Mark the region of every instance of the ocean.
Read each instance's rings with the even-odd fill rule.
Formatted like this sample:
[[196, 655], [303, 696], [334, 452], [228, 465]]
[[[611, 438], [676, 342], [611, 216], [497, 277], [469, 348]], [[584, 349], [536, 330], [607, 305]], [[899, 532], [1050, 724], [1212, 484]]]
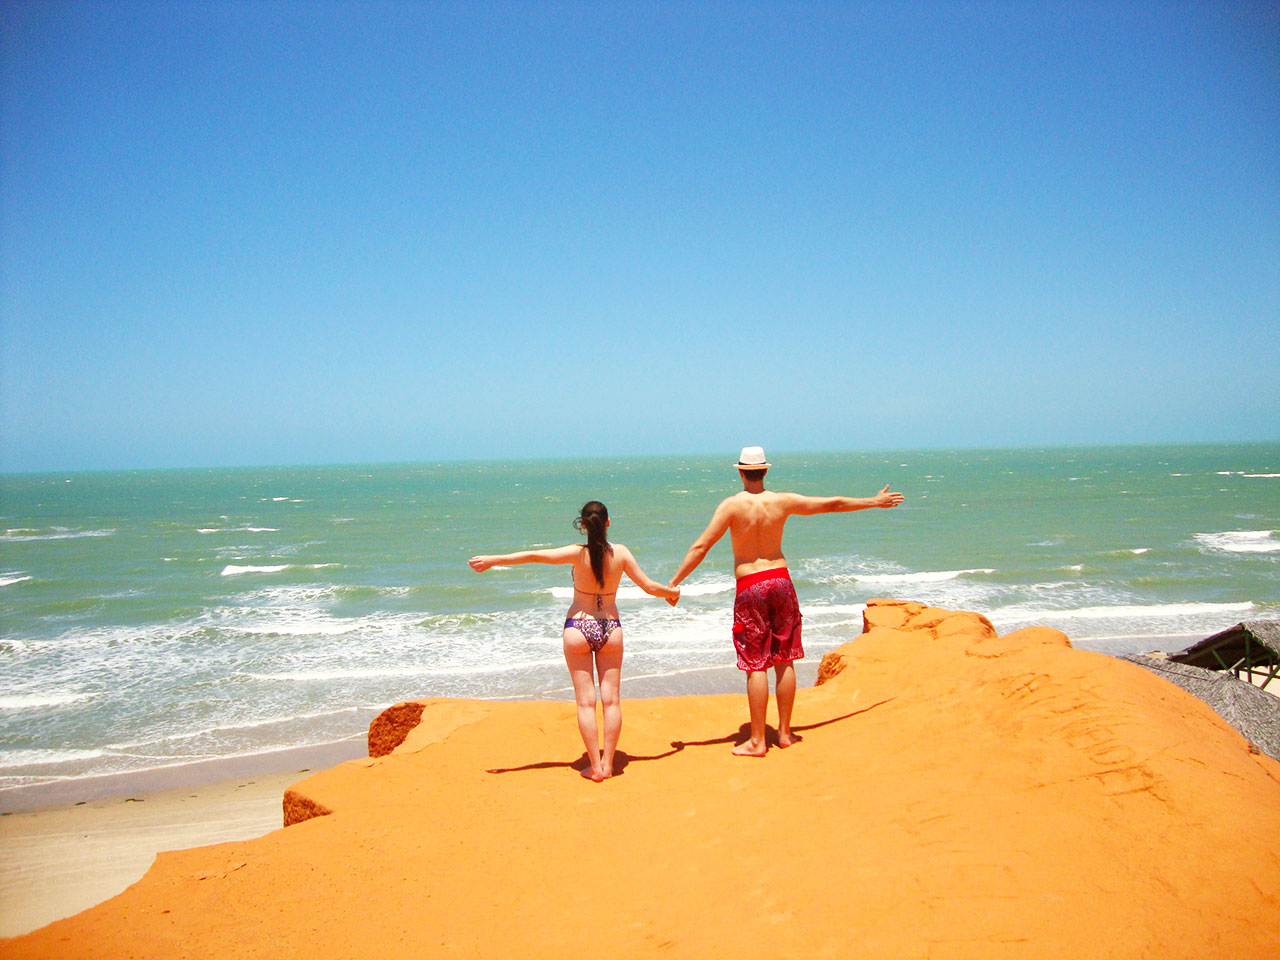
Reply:
[[[568, 568], [531, 565], [473, 573], [468, 556], [579, 541], [571, 525], [582, 502], [598, 497], [610, 507], [613, 539], [629, 545], [648, 574], [665, 582], [721, 498], [739, 489], [731, 450], [718, 455], [635, 459], [504, 461], [6, 475], [0, 484], [0, 789], [358, 739], [379, 710], [399, 700], [425, 696], [570, 699], [571, 689], [560, 651], [560, 628], [571, 592]], [[1110, 654], [1177, 648], [1244, 619], [1280, 617], [1280, 443], [980, 450], [771, 454], [770, 487], [812, 494], [872, 495], [887, 483], [907, 497], [901, 508], [792, 519], [785, 545], [805, 616], [803, 682], [811, 682], [822, 654], [857, 635], [866, 599], [886, 596], [982, 612], [1003, 632], [1038, 623], [1064, 630], [1078, 647]], [[741, 690], [730, 641], [731, 559], [726, 537], [688, 581], [677, 609], [625, 585], [618, 598], [625, 627], [624, 697]]]

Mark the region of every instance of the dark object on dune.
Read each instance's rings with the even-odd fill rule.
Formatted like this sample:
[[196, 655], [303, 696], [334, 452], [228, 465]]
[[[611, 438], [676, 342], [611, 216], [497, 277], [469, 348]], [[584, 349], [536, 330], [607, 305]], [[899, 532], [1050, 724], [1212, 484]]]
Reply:
[[1210, 670], [1158, 656], [1134, 654], [1123, 657], [1156, 673], [1205, 702], [1259, 751], [1280, 761], [1280, 698], [1239, 679], [1224, 670]]
[[1235, 625], [1168, 656], [1172, 661], [1213, 670], [1231, 671], [1237, 678], [1252, 682], [1261, 681], [1260, 685], [1265, 687], [1280, 676], [1280, 620], [1249, 620]]

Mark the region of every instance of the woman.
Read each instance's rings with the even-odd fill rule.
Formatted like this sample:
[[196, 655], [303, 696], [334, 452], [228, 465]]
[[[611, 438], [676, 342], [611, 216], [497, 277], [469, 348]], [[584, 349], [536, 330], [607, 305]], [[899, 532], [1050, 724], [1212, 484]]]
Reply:
[[[639, 567], [631, 552], [624, 545], [608, 543], [607, 532], [610, 522], [605, 504], [593, 500], [584, 505], [574, 527], [586, 534], [587, 543], [500, 555], [480, 555], [469, 559], [469, 565], [479, 573], [495, 565], [532, 563], [571, 564], [574, 593], [563, 631], [563, 648], [575, 691], [578, 725], [591, 766], [581, 775], [597, 782], [612, 776], [614, 756], [621, 730], [620, 671], [623, 655], [623, 635], [615, 598], [623, 572], [649, 595], [665, 598], [672, 606], [678, 601], [680, 589], [666, 587], [650, 579]], [[599, 678], [599, 696], [603, 709], [604, 734], [602, 751], [597, 730], [595, 673]]]

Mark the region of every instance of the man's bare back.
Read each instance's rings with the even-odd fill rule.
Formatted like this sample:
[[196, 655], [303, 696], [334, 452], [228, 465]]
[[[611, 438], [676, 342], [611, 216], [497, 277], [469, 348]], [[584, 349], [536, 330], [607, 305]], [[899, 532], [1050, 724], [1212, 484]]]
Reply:
[[720, 506], [726, 513], [733, 551], [735, 576], [739, 578], [758, 571], [786, 566], [786, 560], [781, 549], [786, 520], [790, 515], [786, 499], [792, 495], [765, 490], [752, 494], [745, 490], [724, 500]]

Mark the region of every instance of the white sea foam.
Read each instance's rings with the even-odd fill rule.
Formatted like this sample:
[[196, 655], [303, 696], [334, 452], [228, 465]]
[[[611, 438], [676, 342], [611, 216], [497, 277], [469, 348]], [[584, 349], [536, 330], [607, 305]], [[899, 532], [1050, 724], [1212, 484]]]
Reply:
[[65, 661], [61, 670], [82, 670], [86, 668], [86, 659], [91, 659], [95, 667], [110, 664], [119, 656], [131, 656], [123, 653], [101, 653], [101, 648], [131, 648], [143, 644], [160, 644], [185, 641], [198, 635], [210, 626], [210, 619], [207, 613], [191, 620], [174, 620], [138, 625], [98, 625], [86, 627], [73, 627], [56, 636], [24, 640], [20, 649], [57, 650]]
[[21, 694], [5, 696], [0, 696], [0, 710], [19, 710], [39, 708], [56, 707], [89, 699], [93, 695], [82, 693], [67, 693], [65, 694]]
[[32, 579], [32, 577], [18, 572], [11, 572], [9, 573], [0, 574], [0, 586], [7, 586]]
[[269, 726], [329, 718], [371, 709], [380, 709], [376, 707], [349, 706], [344, 708], [313, 713], [293, 714], [248, 721], [222, 726], [216, 726], [206, 729], [184, 732], [149, 740], [107, 744], [104, 749], [112, 751], [136, 751], [143, 748], [153, 748], [162, 744], [178, 742], [218, 734], [257, 729]]
[[[1204, 632], [1179, 632], [1156, 628], [1149, 631], [1131, 630], [1122, 634], [1106, 633], [1094, 635], [1081, 635], [1073, 633], [1070, 639], [1073, 645], [1092, 644], [1099, 647], [1106, 645], [1111, 647], [1122, 646], [1136, 648], [1129, 651], [1120, 650], [1117, 654], [1125, 652], [1139, 652], [1138, 647], [1146, 648], [1140, 652], [1145, 652], [1155, 649], [1173, 650], [1185, 647], [1204, 636]], [[1162, 646], [1156, 647], [1156, 641], [1161, 642]]]
[[341, 620], [307, 612], [300, 612], [290, 618], [283, 619], [273, 618], [258, 622], [239, 624], [238, 629], [243, 632], [256, 635], [305, 636], [336, 636], [355, 632], [365, 625], [362, 618], [354, 618], [347, 620]]
[[1245, 473], [1240, 475], [1249, 478], [1280, 478], [1280, 473]]
[[237, 635], [255, 637], [285, 636], [305, 638], [352, 637], [343, 642], [341, 649], [348, 655], [358, 655], [362, 648], [362, 641], [373, 646], [366, 652], [373, 653], [391, 643], [395, 645], [434, 636], [452, 636], [460, 632], [453, 627], [473, 629], [488, 625], [483, 615], [445, 615], [424, 617], [420, 612], [380, 612], [359, 616], [336, 616], [319, 606], [282, 606], [250, 607], [228, 606], [209, 611], [202, 620], [205, 625], [228, 637]]
[[0, 749], [0, 769], [34, 766], [53, 765], [94, 759], [104, 756], [104, 751], [99, 749], [87, 750], [61, 749]]
[[255, 590], [247, 590], [237, 595], [237, 599], [244, 604], [267, 604], [273, 607], [296, 607], [300, 605], [312, 610], [319, 609], [318, 605], [334, 602], [338, 599], [340, 588], [332, 584], [298, 584], [293, 585], [265, 586]]
[[[706, 596], [731, 592], [735, 585], [731, 582], [716, 583], [681, 585], [681, 597]], [[645, 599], [649, 597], [639, 586], [620, 586], [617, 592], [617, 598], [623, 600]], [[543, 591], [558, 599], [572, 599], [574, 595], [573, 587], [551, 587]]]
[[1152, 619], [1197, 616], [1247, 612], [1256, 608], [1252, 602], [1235, 603], [1197, 603], [1134, 605], [1112, 605], [1062, 609], [1033, 608], [1022, 606], [1007, 607], [988, 614], [993, 622], [1003, 623], [1050, 620]]
[[[656, 658], [678, 656], [710, 656], [723, 659], [728, 648], [727, 641], [713, 645], [695, 646], [683, 646], [685, 645], [654, 647], [645, 646], [637, 650], [628, 651], [628, 657], [632, 660], [645, 657]], [[705, 634], [701, 638], [704, 642], [709, 638]]]
[[319, 563], [315, 564], [291, 564], [269, 565], [241, 565], [229, 564], [221, 571], [221, 576], [233, 576], [251, 573], [276, 573], [291, 569], [321, 569], [339, 566], [341, 565], [336, 563]]
[[461, 676], [510, 672], [517, 673], [521, 671], [541, 667], [563, 667], [564, 662], [562, 658], [491, 664], [465, 664], [432, 666], [416, 665], [377, 667], [344, 667], [259, 674], [249, 674], [256, 680], [299, 682], [353, 680], [392, 678]]
[[[657, 679], [693, 673], [730, 670], [736, 670], [734, 663], [730, 661], [723, 663], [676, 669], [646, 674], [628, 675], [624, 673], [621, 678], [621, 682], [625, 684], [629, 681], [634, 681], [650, 679]], [[570, 685], [562, 688], [557, 688], [556, 692], [573, 689]], [[720, 649], [719, 654], [724, 652]]]
[[1234, 553], [1267, 553], [1280, 551], [1280, 540], [1274, 539], [1272, 530], [1254, 530], [1250, 531], [1231, 531], [1196, 534], [1194, 538], [1202, 547], [1210, 550]]
[[[688, 654], [709, 644], [729, 643], [731, 627], [731, 611], [727, 605], [717, 609], [682, 615], [664, 605], [661, 613], [655, 610], [651, 617], [633, 616], [624, 621], [623, 628], [628, 655], [643, 655], [658, 647], [671, 650], [679, 649]], [[557, 635], [556, 644], [561, 642]]]
[[168, 762], [144, 764], [130, 764], [123, 768], [114, 766], [108, 769], [92, 771], [88, 774], [79, 770], [71, 776], [28, 773], [0, 775], [0, 779], [7, 781], [0, 788], [5, 789], [37, 783], [63, 781], [97, 773], [111, 773], [127, 771], [135, 773], [153, 770], [169, 769], [202, 760], [217, 760], [263, 756], [298, 747], [318, 747], [364, 738], [365, 732], [359, 732], [330, 740], [274, 744], [257, 749], [238, 749], [228, 752], [173, 755], [153, 755], [112, 752], [100, 750], [87, 751], [67, 750], [63, 751], [19, 750], [0, 752], [0, 769], [47, 766], [87, 761], [102, 758], [159, 760]]
[[294, 565], [282, 564], [280, 565], [227, 565], [221, 572], [221, 576], [232, 576], [250, 573], [278, 573], [290, 568]]
[[1151, 548], [1147, 548], [1132, 548], [1127, 551], [1130, 553], [1136, 555], [1141, 555], [1150, 552]]
[[682, 597], [718, 595], [734, 591], [736, 585], [731, 581], [706, 583], [686, 584], [680, 586]]
[[933, 583], [954, 580], [964, 576], [975, 574], [990, 574], [996, 571], [992, 568], [973, 568], [960, 570], [893, 573], [877, 574], [855, 574], [852, 578], [856, 582], [875, 583]]
[[806, 617], [811, 617], [835, 615], [844, 616], [856, 615], [860, 616], [866, 609], [866, 604], [830, 604], [810, 603], [805, 605], [802, 611]]
[[279, 532], [279, 528], [247, 526], [238, 526], [236, 527], [229, 527], [197, 528], [198, 533], [203, 534], [229, 532]]
[[115, 529], [71, 530], [61, 527], [53, 527], [46, 531], [28, 528], [19, 528], [7, 530], [4, 534], [0, 536], [0, 541], [11, 542], [42, 541], [108, 537], [114, 535]]

